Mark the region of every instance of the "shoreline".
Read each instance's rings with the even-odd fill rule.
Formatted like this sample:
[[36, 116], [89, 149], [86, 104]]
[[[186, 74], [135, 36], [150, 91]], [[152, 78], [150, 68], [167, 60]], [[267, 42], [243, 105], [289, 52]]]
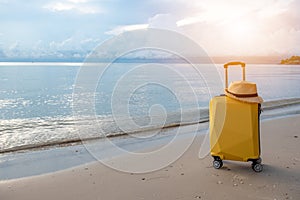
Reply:
[[[30, 150], [14, 151], [0, 154], [0, 168], [2, 169], [0, 172], [0, 181], [5, 180], [34, 176], [53, 172], [75, 167], [84, 164], [95, 161], [94, 157], [90, 155], [89, 151], [86, 148], [86, 144], [89, 148], [95, 146], [100, 146], [107, 151], [107, 157], [114, 156], [120, 156], [118, 155], [113, 155], [109, 147], [106, 147], [105, 141], [102, 137], [101, 139], [87, 140], [73, 143], [69, 143], [62, 145], [57, 145], [53, 146], [29, 149]], [[166, 128], [161, 130], [160, 134], [153, 138], [148, 136], [146, 131], [142, 137], [146, 137], [141, 143], [130, 135], [124, 135], [107, 138], [120, 146], [133, 146], [130, 148], [136, 151], [140, 151], [160, 145], [166, 140], [170, 140], [170, 138], [174, 137], [174, 132], [180, 127], [178, 126]], [[261, 124], [269, 121], [280, 120], [287, 118], [300, 117], [300, 113], [296, 114], [271, 115], [271, 116], [261, 120]], [[31, 169], [39, 168], [39, 161], [45, 159], [49, 159], [54, 162], [56, 156], [58, 156], [62, 165], [49, 167], [49, 162], [45, 161], [42, 165], [47, 167], [28, 173], [27, 171]], [[188, 127], [198, 126], [197, 137], [208, 133], [208, 121], [200, 124], [196, 123], [191, 125], [185, 125]], [[27, 168], [26, 173], [22, 173], [23, 162], [27, 163]], [[191, 133], [187, 133], [186, 135], [188, 138]], [[80, 157], [83, 160], [76, 160]], [[10, 165], [13, 168], [9, 169]], [[140, 147], [142, 143], [144, 146]], [[18, 171], [18, 173], [14, 172]]]
[[[300, 199], [300, 194], [299, 190], [300, 184], [300, 170], [299, 172], [300, 161], [299, 142], [300, 116], [296, 115], [283, 118], [263, 121], [261, 128], [261, 137], [262, 157], [264, 166], [264, 170], [260, 173], [256, 173], [252, 171], [250, 163], [246, 163], [226, 161], [221, 169], [217, 170], [212, 167], [212, 159], [209, 155], [202, 159], [198, 159], [199, 148], [203, 140], [203, 135], [198, 134], [192, 145], [178, 160], [162, 169], [152, 172], [140, 174], [120, 172], [107, 167], [98, 162], [89, 163], [61, 171], [42, 175], [10, 180], [0, 181], [0, 196], [2, 200], [11, 199], [43, 199], [47, 200], [60, 199], [142, 199], [254, 199]], [[126, 155], [113, 158], [125, 163], [127, 159]]]
[[[0, 156], [9, 153], [17, 152], [15, 153], [21, 153], [29, 151], [41, 150], [75, 145], [80, 144], [87, 141], [95, 141], [100, 140], [106, 137], [108, 138], [121, 137], [125, 137], [129, 135], [136, 134], [142, 134], [145, 132], [157, 129], [167, 129], [182, 126], [186, 126], [201, 123], [208, 123], [208, 108], [198, 110], [203, 113], [200, 115], [203, 117], [196, 121], [179, 123], [172, 122], [174, 123], [167, 124], [163, 127], [150, 127], [143, 130], [138, 130], [127, 133], [123, 132], [110, 133], [104, 137], [105, 136], [99, 136], [84, 138], [67, 138], [63, 140], [55, 141], [50, 141], [38, 144], [28, 144], [20, 146], [17, 146], [5, 149], [0, 149]], [[263, 112], [261, 116], [262, 120], [288, 116], [291, 115], [295, 115], [300, 114], [300, 98], [292, 98], [288, 99], [281, 99], [264, 102], [262, 106]]]

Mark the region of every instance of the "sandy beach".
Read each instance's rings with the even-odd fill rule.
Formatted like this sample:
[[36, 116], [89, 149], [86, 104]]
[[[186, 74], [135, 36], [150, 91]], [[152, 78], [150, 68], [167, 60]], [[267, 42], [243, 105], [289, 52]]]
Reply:
[[0, 0], [0, 200], [233, 200], [300, 200], [300, 0], [209, 1], [157, 0], [140, 1], [104, 0], [46, 0], [42, 1]]
[[[209, 155], [203, 159], [198, 159], [199, 148], [204, 137], [201, 135], [197, 136], [191, 147], [177, 161], [162, 169], [154, 172], [141, 174], [127, 173], [117, 171], [105, 166], [99, 162], [91, 163], [49, 174], [17, 179], [0, 181], [0, 199], [3, 200], [47, 199], [51, 200], [70, 199], [86, 200], [103, 199], [107, 200], [112, 199], [260, 199], [264, 200], [285, 199], [300, 199], [300, 158], [299, 143], [300, 115], [263, 121], [261, 127], [261, 138], [262, 156], [264, 167], [263, 172], [257, 173], [253, 172], [249, 163], [231, 162], [225, 160], [223, 168], [217, 170], [212, 167], [212, 159]], [[122, 156], [117, 158], [122, 160], [127, 158]]]

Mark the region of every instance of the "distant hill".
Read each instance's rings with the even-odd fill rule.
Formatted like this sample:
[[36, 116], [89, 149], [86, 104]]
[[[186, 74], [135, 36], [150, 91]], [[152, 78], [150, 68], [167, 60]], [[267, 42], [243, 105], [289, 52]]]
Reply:
[[248, 64], [279, 64], [282, 57], [278, 56], [217, 56], [219, 57], [213, 56], [215, 57], [211, 57], [214, 63], [221, 64], [226, 63], [230, 61], [242, 61]]
[[291, 58], [281, 60], [280, 64], [284, 64], [299, 65], [300, 63], [300, 56], [294, 56], [290, 57]]
[[[209, 63], [213, 62], [217, 64], [222, 64], [226, 63], [230, 61], [243, 61], [249, 64], [279, 64], [282, 57], [278, 56], [213, 56], [211, 57], [192, 57], [188, 58], [190, 62], [197, 63]], [[82, 54], [81, 56], [75, 57], [69, 54], [73, 53], [71, 51], [68, 55], [64, 52], [65, 56], [61, 57], [53, 56], [47, 56], [36, 58], [31, 58], [25, 57], [27, 58], [17, 57], [5, 57], [3, 54], [2, 57], [0, 51], [0, 62], [84, 62], [86, 55]], [[141, 57], [123, 58], [115, 60], [114, 62], [127, 63], [133, 62], [142, 63], [152, 63], [150, 62], [159, 63], [183, 63], [187, 61], [179, 58], [169, 57], [171, 58], [165, 57], [154, 57], [148, 56], [146, 57]], [[98, 58], [97, 61], [104, 62], [109, 62], [109, 59], [103, 58]]]

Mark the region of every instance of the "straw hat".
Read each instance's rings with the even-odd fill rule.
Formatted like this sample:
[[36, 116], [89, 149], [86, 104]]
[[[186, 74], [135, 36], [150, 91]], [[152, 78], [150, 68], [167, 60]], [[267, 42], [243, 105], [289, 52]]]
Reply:
[[231, 83], [228, 89], [225, 89], [225, 92], [226, 96], [227, 96], [240, 101], [250, 103], [262, 103], [263, 101], [263, 100], [257, 93], [257, 88], [255, 83], [244, 81], [236, 81]]

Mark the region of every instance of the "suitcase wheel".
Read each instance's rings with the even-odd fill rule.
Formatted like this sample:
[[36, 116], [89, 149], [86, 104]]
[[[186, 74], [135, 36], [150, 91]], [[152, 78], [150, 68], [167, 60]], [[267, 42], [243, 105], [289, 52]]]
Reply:
[[213, 166], [215, 169], [220, 169], [223, 165], [223, 163], [221, 159], [217, 157], [214, 157]]
[[263, 169], [263, 165], [261, 163], [253, 162], [252, 167], [252, 169], [256, 172], [261, 172]]

